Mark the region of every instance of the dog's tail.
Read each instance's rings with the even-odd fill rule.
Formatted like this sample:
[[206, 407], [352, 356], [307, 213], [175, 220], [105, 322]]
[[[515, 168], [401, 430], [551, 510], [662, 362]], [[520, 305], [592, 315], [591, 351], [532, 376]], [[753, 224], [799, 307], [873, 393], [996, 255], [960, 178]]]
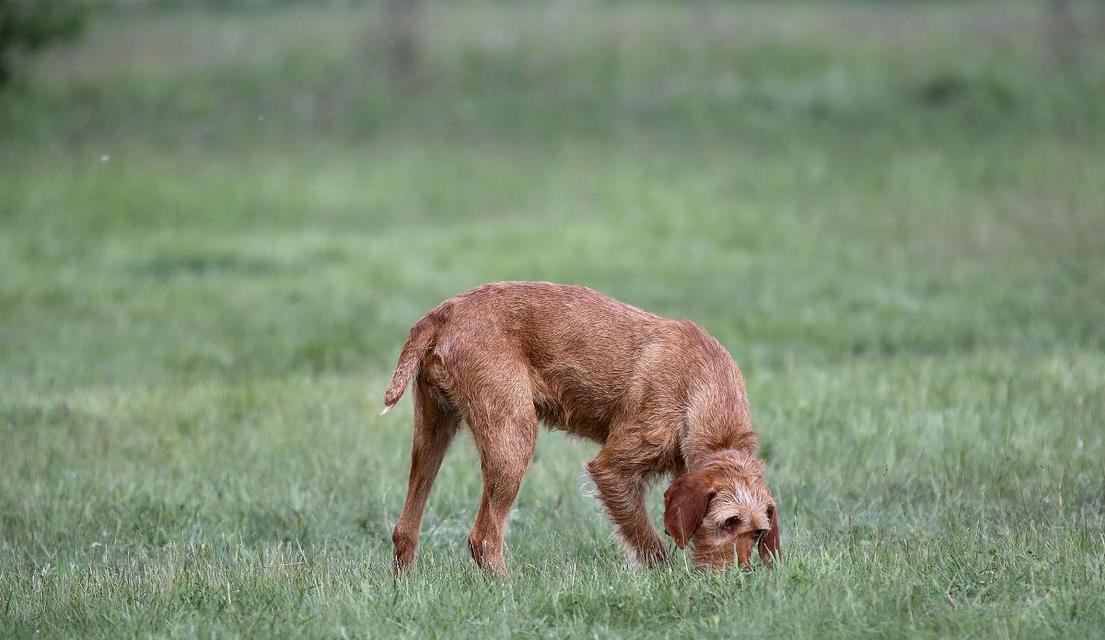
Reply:
[[411, 329], [409, 338], [402, 348], [394, 375], [384, 397], [385, 406], [380, 415], [386, 414], [401, 398], [410, 382], [417, 372], [423, 357], [432, 344], [435, 334], [433, 321], [428, 316], [422, 318]]

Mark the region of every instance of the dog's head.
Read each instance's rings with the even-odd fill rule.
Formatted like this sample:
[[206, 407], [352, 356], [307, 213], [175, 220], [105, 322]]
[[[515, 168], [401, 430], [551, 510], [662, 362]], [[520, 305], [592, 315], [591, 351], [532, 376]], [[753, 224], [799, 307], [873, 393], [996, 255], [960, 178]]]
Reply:
[[666, 492], [664, 521], [666, 530], [681, 549], [693, 541], [695, 563], [700, 568], [729, 567], [735, 559], [746, 569], [750, 569], [751, 550], [758, 545], [761, 559], [768, 567], [779, 554], [779, 534], [775, 502], [763, 479], [764, 463], [750, 455], [734, 450], [727, 450], [711, 456], [676, 479]]

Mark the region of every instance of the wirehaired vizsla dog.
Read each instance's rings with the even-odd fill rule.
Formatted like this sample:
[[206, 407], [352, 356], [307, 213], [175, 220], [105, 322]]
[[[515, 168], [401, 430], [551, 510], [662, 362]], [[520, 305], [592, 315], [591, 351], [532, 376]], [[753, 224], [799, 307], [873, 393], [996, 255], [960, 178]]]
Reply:
[[764, 481], [764, 464], [756, 458], [757, 441], [742, 376], [727, 350], [693, 322], [659, 317], [584, 287], [535, 282], [506, 282], [485, 285], [447, 299], [420, 319], [411, 330], [385, 398], [385, 414], [414, 379], [414, 440], [406, 503], [393, 533], [395, 569], [402, 574], [413, 564], [426, 500], [447, 448], [462, 422], [469, 425], [480, 455], [483, 478], [482, 497], [468, 543], [475, 562], [494, 573], [506, 575], [503, 550], [505, 522], [534, 452], [539, 422], [597, 442], [602, 448], [586, 467], [632, 562], [652, 567], [667, 560], [667, 547], [652, 527], [644, 503], [646, 488], [659, 476], [672, 473], [675, 479], [665, 493], [664, 528], [681, 549], [692, 543], [695, 563], [700, 567], [727, 567], [736, 560], [747, 570], [754, 547], [767, 566], [779, 552], [779, 531], [775, 502]]

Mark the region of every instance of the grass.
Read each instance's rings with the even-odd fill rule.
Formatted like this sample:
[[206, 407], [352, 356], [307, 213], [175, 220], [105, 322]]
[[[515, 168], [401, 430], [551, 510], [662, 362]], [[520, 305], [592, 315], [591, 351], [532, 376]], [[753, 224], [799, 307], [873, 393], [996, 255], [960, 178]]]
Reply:
[[[26, 78], [0, 95], [0, 613], [3, 636], [574, 637], [1089, 637], [1105, 628], [1105, 90], [1105, 50], [1087, 44], [1080, 69], [1053, 70], [1039, 41], [1038, 6], [1021, 3], [795, 3], [714, 5], [703, 13], [661, 3], [431, 5], [424, 77], [411, 93], [390, 89], [374, 53], [381, 37], [368, 7], [105, 12], [82, 41], [29, 62]], [[509, 526], [508, 581], [488, 580], [471, 566], [465, 545], [481, 482], [470, 438], [457, 441], [431, 497], [417, 570], [399, 583], [389, 576], [390, 530], [401, 506], [409, 447], [409, 400], [386, 418], [374, 417], [405, 331], [422, 312], [455, 291], [498, 278], [581, 282], [658, 313], [695, 319], [724, 342], [743, 367], [782, 516], [786, 562], [772, 572], [696, 574], [680, 553], [670, 570], [630, 572], [580, 474], [595, 446], [544, 433]]]

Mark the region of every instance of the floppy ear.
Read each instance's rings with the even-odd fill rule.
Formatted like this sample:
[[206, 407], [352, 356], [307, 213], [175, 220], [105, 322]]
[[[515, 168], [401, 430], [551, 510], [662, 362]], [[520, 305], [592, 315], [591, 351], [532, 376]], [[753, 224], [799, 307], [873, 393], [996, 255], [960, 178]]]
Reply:
[[710, 503], [716, 492], [713, 488], [711, 475], [703, 471], [691, 471], [680, 476], [665, 492], [665, 504], [664, 523], [667, 532], [681, 549], [685, 547], [702, 521]]
[[777, 511], [773, 504], [768, 510], [769, 523], [770, 528], [762, 537], [759, 544], [759, 552], [762, 562], [768, 567], [772, 566], [774, 560], [781, 557], [780, 550], [780, 536], [779, 532]]

